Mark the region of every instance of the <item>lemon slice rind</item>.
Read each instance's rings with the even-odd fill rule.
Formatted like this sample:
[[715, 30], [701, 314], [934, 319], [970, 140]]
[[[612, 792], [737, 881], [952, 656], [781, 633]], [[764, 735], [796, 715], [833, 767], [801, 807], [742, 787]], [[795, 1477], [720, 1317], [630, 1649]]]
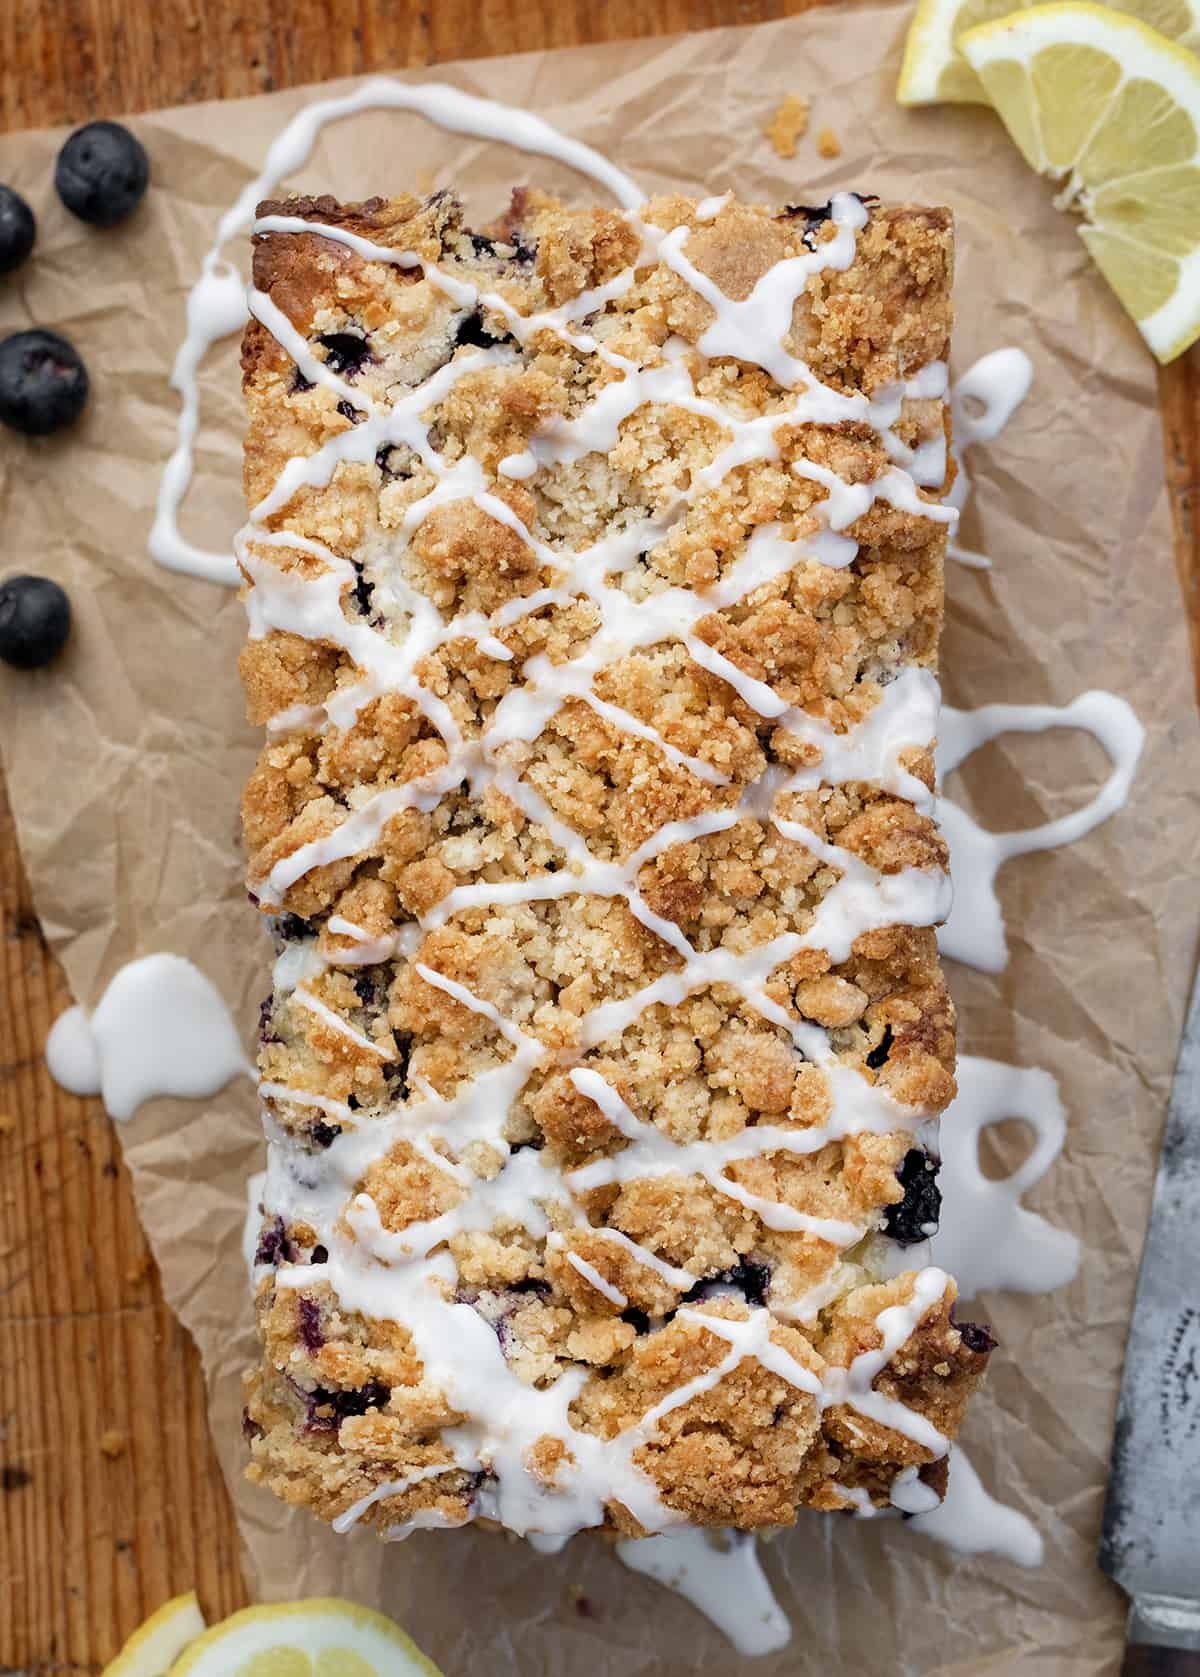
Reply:
[[[896, 96], [901, 105], [921, 105], [945, 102], [987, 103], [987, 96], [979, 79], [958, 51], [956, 41], [960, 33], [959, 18], [969, 8], [965, 0], [919, 0], [907, 34]], [[1005, 15], [1011, 8], [1011, 0], [997, 6], [997, 15]]]
[[164, 1677], [180, 1654], [206, 1630], [206, 1624], [193, 1591], [171, 1599], [149, 1617], [129, 1638], [113, 1661], [105, 1667], [102, 1677]]
[[[917, 106], [938, 103], [988, 103], [988, 97], [978, 77], [959, 49], [962, 36], [969, 30], [1004, 18], [1021, 7], [1032, 8], [1038, 0], [919, 0], [907, 34], [896, 96], [901, 105]], [[1135, 18], [1183, 47], [1200, 53], [1200, 0], [1108, 0], [1108, 8]]]
[[394, 1621], [382, 1614], [339, 1598], [311, 1598], [302, 1601], [247, 1608], [220, 1622], [191, 1644], [170, 1673], [170, 1677], [243, 1677], [255, 1677], [255, 1670], [290, 1669], [290, 1662], [269, 1659], [272, 1653], [289, 1652], [306, 1658], [315, 1677], [330, 1677], [343, 1672], [354, 1677], [443, 1677]]
[[[1065, 184], [1059, 202], [1082, 211], [1089, 224], [1080, 235], [1159, 361], [1170, 361], [1200, 336], [1200, 227], [1191, 234], [1176, 208], [1155, 198], [1155, 176], [1173, 172], [1187, 180], [1194, 169], [1200, 204], [1200, 59], [1134, 17], [1088, 0], [1053, 0], [968, 31], [958, 41], [964, 57], [978, 75], [1001, 118], [1032, 167]], [[1159, 167], [1147, 155], [1147, 133], [1122, 118], [1118, 106], [1135, 88], [1149, 88], [1180, 121], [1171, 131], [1176, 145]], [[1066, 90], [1076, 101], [1054, 92], [1054, 63], [1079, 80]], [[1190, 136], [1191, 155], [1178, 152], [1180, 132]]]

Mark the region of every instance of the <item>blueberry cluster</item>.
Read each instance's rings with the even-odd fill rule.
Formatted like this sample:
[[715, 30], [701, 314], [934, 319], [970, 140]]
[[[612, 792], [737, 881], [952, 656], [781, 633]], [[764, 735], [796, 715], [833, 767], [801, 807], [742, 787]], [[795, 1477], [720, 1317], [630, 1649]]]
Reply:
[[[85, 405], [89, 379], [79, 355], [65, 339], [51, 332], [35, 330], [18, 333], [0, 343], [0, 422], [28, 435], [45, 435], [75, 421]], [[149, 159], [139, 140], [120, 124], [97, 120], [75, 131], [64, 143], [56, 160], [55, 185], [63, 205], [81, 220], [98, 227], [110, 227], [125, 219], [142, 200], [149, 180]], [[10, 186], [0, 184], [0, 274], [12, 273], [28, 259], [36, 241], [37, 223], [27, 201]]]
[[[46, 436], [77, 421], [89, 396], [89, 376], [79, 353], [67, 339], [52, 331], [33, 327], [0, 340], [0, 423], [27, 436]], [[77, 130], [64, 142], [55, 164], [55, 187], [64, 206], [81, 220], [97, 227], [110, 227], [125, 219], [140, 204], [149, 180], [149, 160], [141, 143], [123, 125], [99, 120]], [[21, 575], [0, 583], [0, 659], [19, 669], [33, 669], [49, 663], [60, 652], [69, 635], [72, 608], [60, 585], [44, 577]], [[30, 257], [37, 239], [37, 222], [29, 203], [11, 187], [0, 183], [0, 276], [14, 272]]]

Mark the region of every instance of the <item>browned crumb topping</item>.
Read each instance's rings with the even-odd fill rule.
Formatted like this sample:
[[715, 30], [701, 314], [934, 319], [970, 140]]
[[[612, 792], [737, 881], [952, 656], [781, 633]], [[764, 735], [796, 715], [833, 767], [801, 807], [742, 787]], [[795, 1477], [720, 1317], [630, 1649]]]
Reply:
[[[629, 1144], [570, 1071], [596, 1071], [643, 1124], [681, 1144], [731, 1141], [764, 1124], [802, 1133], [827, 1122], [830, 1080], [797, 1046], [793, 1026], [825, 1031], [840, 1064], [914, 1112], [942, 1111], [953, 1095], [954, 1023], [931, 928], [864, 933], [845, 960], [802, 948], [765, 980], [786, 1025], [726, 983], [643, 1008], [634, 1021], [590, 1042], [584, 1023], [598, 1009], [679, 973], [681, 955], [620, 897], [570, 893], [519, 900], [571, 868], [561, 837], [514, 786], [585, 842], [592, 857], [622, 864], [669, 823], [730, 810], [767, 770], [798, 769], [813, 757], [676, 641], [660, 641], [609, 662], [593, 692], [638, 728], [576, 697], [498, 756], [510, 788], [462, 784], [420, 807], [400, 808], [351, 853], [310, 868], [276, 894], [262, 884], [372, 801], [446, 768], [442, 730], [409, 692], [378, 690], [349, 715], [344, 702], [365, 676], [339, 634], [268, 626], [240, 661], [252, 721], [290, 718], [265, 745], [242, 801], [251, 882], [277, 914], [279, 949], [302, 964], [264, 1006], [260, 1062], [281, 1136], [318, 1173], [325, 1148], [508, 1065], [514, 1051], [487, 1008], [545, 1051], [504, 1116], [503, 1140], [564, 1174], [600, 1165], [598, 1184], [578, 1193], [583, 1222], [549, 1205], [554, 1239], [502, 1221], [452, 1236], [457, 1294], [493, 1327], [511, 1369], [532, 1388], [588, 1374], [573, 1408], [575, 1427], [608, 1438], [729, 1350], [703, 1316], [745, 1321], [764, 1301], [776, 1316], [771, 1339], [816, 1375], [880, 1344], [877, 1316], [912, 1297], [912, 1273], [875, 1285], [866, 1265], [889, 1208], [900, 1206], [913, 1126], [760, 1153], [727, 1171], [741, 1198], [721, 1192], [702, 1173], [623, 1178], [607, 1168]], [[253, 278], [363, 405], [301, 377], [288, 354], [256, 321], [247, 328], [245, 490], [253, 506], [292, 459], [354, 429], [371, 404], [395, 403], [477, 343], [506, 353], [459, 380], [422, 415], [446, 463], [472, 459], [496, 502], [489, 510], [465, 494], [411, 513], [437, 480], [419, 451], [397, 444], [345, 460], [266, 521], [271, 532], [320, 544], [348, 569], [335, 591], [344, 623], [402, 648], [413, 626], [413, 599], [443, 619], [495, 619], [487, 647], [466, 633], [426, 653], [414, 670], [466, 742], [478, 742], [535, 657], [560, 667], [588, 645], [600, 624], [592, 602], [560, 594], [572, 554], [648, 518], [670, 523], [617, 581], [637, 605], [728, 576], [757, 530], [810, 537], [820, 526], [825, 489], [790, 468], [803, 460], [868, 484], [889, 466], [879, 435], [866, 424], [781, 424], [776, 454], [693, 488], [731, 436], [727, 427], [665, 402], [638, 407], [620, 422], [612, 447], [512, 479], [498, 465], [577, 416], [622, 374], [545, 330], [519, 345], [499, 312], [456, 306], [419, 268], [368, 260], [317, 232], [259, 237]], [[445, 1468], [380, 1500], [363, 1517], [383, 1530], [419, 1515], [453, 1524], [471, 1516], [481, 1477], [455, 1465], [444, 1430], [460, 1421], [424, 1370], [402, 1325], [348, 1311], [321, 1275], [320, 1230], [267, 1218], [257, 1294], [262, 1364], [246, 1378], [250, 1476], [326, 1519], [383, 1484]], [[695, 626], [697, 639], [787, 703], [844, 732], [908, 667], [936, 668], [945, 527], [878, 499], [848, 531], [859, 555], [842, 570], [806, 559]], [[811, 1395], [753, 1358], [671, 1413], [636, 1454], [664, 1501], [691, 1520], [747, 1528], [790, 1522], [800, 1506], [837, 1509], [847, 1488], [884, 1503], [901, 1468], [937, 1478], [930, 1451], [843, 1405], [821, 1411]], [[830, 389], [870, 396], [946, 354], [952, 236], [948, 211], [875, 206], [850, 266], [812, 274], [794, 309], [788, 345]], [[499, 294], [520, 314], [553, 309], [620, 274], [639, 259], [640, 241], [623, 216], [523, 191], [488, 237], [468, 233], [449, 194], [342, 205], [309, 198], [260, 207], [344, 228]], [[639, 899], [701, 952], [761, 949], [778, 936], [807, 930], [837, 882], [837, 870], [762, 814], [679, 844], [645, 862]], [[633, 282], [576, 328], [642, 369], [681, 358], [698, 394], [738, 419], [784, 413], [793, 399], [758, 366], [699, 353], [714, 312], [665, 262], [639, 264]], [[778, 261], [810, 253], [834, 230], [819, 211], [728, 203], [701, 223], [682, 197], [656, 199], [642, 211], [649, 224], [690, 229], [687, 256], [729, 296], [739, 299]], [[873, 783], [826, 784], [790, 795], [776, 811], [884, 873], [946, 866], [945, 845], [928, 816]], [[951, 1437], [986, 1362], [951, 1322], [952, 1283], [875, 1384]], [[447, 1143], [407, 1128], [381, 1149], [350, 1190], [371, 1195], [383, 1229], [395, 1235], [458, 1205], [462, 1176], [438, 1165]], [[329, 564], [303, 543], [249, 547], [289, 588], [329, 581]], [[819, 1233], [774, 1226], [754, 1206], [861, 1226], [868, 1238], [846, 1251]], [[895, 436], [912, 448], [946, 433], [943, 403], [905, 400]], [[782, 106], [767, 134], [790, 157], [809, 116], [799, 97]], [[528, 1470], [549, 1486], [565, 1466], [562, 1440], [546, 1437], [531, 1451]], [[505, 1164], [501, 1147], [478, 1142], [451, 1161], [489, 1181]], [[318, 1275], [302, 1288], [276, 1286], [273, 1266], [310, 1262]], [[486, 885], [493, 899], [444, 915], [451, 890]], [[467, 1006], [417, 969], [462, 985], [486, 1011]], [[915, 750], [909, 771], [932, 785], [932, 758]], [[638, 1529], [617, 1500], [606, 1511], [615, 1530]]]

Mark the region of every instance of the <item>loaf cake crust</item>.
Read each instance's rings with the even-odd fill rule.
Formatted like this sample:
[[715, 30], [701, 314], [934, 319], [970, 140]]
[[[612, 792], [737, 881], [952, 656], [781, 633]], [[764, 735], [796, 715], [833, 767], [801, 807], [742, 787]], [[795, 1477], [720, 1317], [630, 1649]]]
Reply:
[[259, 1036], [269, 1166], [254, 1279], [262, 1358], [246, 1379], [250, 1477], [342, 1528], [361, 1519], [386, 1536], [478, 1519], [551, 1535], [597, 1525], [635, 1536], [683, 1521], [751, 1529], [791, 1523], [799, 1508], [915, 1507], [945, 1489], [945, 1453], [992, 1348], [988, 1331], [954, 1322], [954, 1280], [905, 1259], [937, 1222], [933, 1121], [953, 1096], [954, 1022], [934, 939], [947, 905], [947, 859], [931, 800], [949, 476], [946, 374], [953, 247], [949, 212], [842, 196], [785, 210], [664, 196], [633, 213], [568, 207], [526, 189], [487, 234], [469, 232], [455, 197], [262, 203], [243, 357], [249, 521], [237, 542], [251, 626], [241, 665], [250, 716], [268, 735], [242, 803], [251, 892], [271, 921], [277, 959]]

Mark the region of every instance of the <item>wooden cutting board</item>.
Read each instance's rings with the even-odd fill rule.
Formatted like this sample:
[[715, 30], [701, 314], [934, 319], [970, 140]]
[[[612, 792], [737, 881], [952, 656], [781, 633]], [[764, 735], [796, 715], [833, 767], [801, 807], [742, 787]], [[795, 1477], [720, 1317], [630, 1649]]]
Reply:
[[[171, 1595], [195, 1587], [211, 1620], [243, 1604], [235, 1524], [207, 1434], [203, 1388], [195, 1347], [163, 1303], [113, 1131], [99, 1102], [70, 1098], [50, 1081], [41, 1056], [49, 1025], [70, 1000], [61, 971], [41, 939], [0, 784], [0, 1670], [41, 1677], [97, 1672], [135, 1625]], [[163, 29], [160, 0], [0, 0], [0, 130], [60, 124], [204, 99], [240, 96], [334, 77], [454, 59], [771, 19], [806, 9], [806, 0], [488, 0], [425, 0], [171, 0], [171, 27]], [[1200, 348], [1161, 375], [1167, 470], [1173, 493], [1179, 574], [1200, 670]]]

